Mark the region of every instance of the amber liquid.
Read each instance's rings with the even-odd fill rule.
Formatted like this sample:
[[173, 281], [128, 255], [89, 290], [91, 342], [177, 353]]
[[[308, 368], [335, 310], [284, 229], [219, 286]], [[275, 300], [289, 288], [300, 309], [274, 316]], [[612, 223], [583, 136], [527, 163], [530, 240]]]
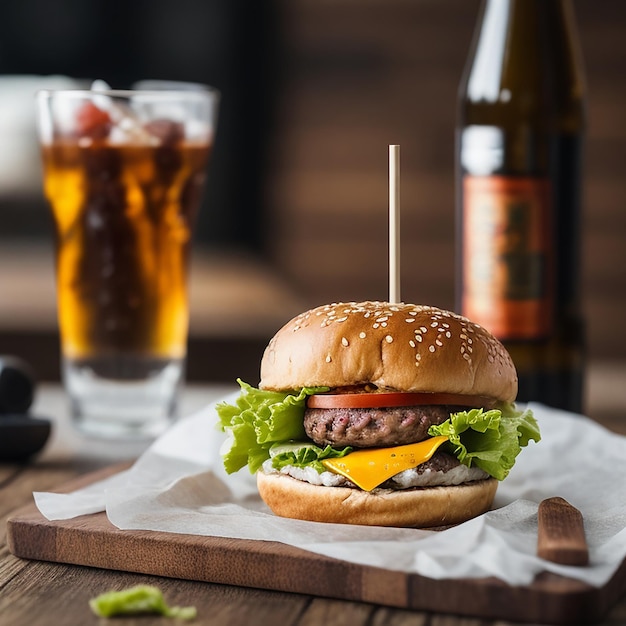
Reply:
[[105, 140], [82, 146], [78, 140], [63, 139], [43, 148], [44, 190], [53, 212], [56, 230], [56, 249], [58, 312], [64, 357], [75, 360], [97, 358], [108, 355], [129, 355], [150, 359], [184, 358], [188, 323], [187, 271], [192, 230], [204, 182], [209, 145], [182, 143], [161, 146], [111, 145]]

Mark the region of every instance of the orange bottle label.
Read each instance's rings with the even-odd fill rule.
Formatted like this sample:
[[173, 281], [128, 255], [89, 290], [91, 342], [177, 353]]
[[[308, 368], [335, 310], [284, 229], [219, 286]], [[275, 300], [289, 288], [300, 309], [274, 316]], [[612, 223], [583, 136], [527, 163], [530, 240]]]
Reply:
[[463, 284], [462, 307], [464, 315], [488, 329], [500, 339], [537, 339], [549, 335], [552, 325], [552, 263], [550, 206], [551, 198], [549, 181], [541, 178], [494, 176], [465, 176], [463, 183], [464, 202], [463, 211]]

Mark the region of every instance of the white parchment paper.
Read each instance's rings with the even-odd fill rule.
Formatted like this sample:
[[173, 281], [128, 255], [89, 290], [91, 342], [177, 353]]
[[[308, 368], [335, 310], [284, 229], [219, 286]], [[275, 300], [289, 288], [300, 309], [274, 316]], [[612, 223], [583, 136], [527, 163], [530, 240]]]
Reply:
[[[217, 418], [213, 403], [198, 413], [176, 423], [149, 448], [130, 469], [70, 494], [34, 493], [37, 506], [47, 519], [64, 519], [105, 510], [111, 523], [122, 529], [138, 529], [235, 538], [277, 541], [346, 561], [419, 574], [433, 578], [451, 578], [495, 576], [513, 585], [529, 584], [538, 572], [548, 570], [598, 586], [608, 581], [626, 556], [626, 438], [612, 433], [587, 418], [531, 404], [542, 431], [542, 442], [525, 447], [509, 477], [499, 485], [493, 511], [445, 531], [437, 531], [327, 524], [279, 518], [273, 515], [258, 496], [254, 478], [245, 469], [230, 477], [223, 471], [219, 449], [226, 435], [216, 429]], [[536, 557], [538, 504], [543, 498], [561, 496], [582, 511], [590, 553], [589, 567], [559, 566]], [[224, 399], [234, 401], [236, 393]]]

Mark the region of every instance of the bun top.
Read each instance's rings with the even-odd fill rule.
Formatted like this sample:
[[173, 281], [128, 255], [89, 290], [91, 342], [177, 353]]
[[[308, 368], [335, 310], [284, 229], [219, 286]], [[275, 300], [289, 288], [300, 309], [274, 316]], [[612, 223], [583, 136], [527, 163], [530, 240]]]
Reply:
[[487, 397], [508, 402], [514, 401], [517, 394], [517, 374], [510, 356], [501, 343], [484, 328], [457, 314], [434, 307], [413, 304], [367, 301], [330, 304], [318, 307], [296, 316], [278, 331], [267, 346], [261, 364], [261, 388], [269, 390], [299, 389], [304, 386], [325, 386], [336, 388], [370, 383], [380, 388], [399, 391], [449, 393]]

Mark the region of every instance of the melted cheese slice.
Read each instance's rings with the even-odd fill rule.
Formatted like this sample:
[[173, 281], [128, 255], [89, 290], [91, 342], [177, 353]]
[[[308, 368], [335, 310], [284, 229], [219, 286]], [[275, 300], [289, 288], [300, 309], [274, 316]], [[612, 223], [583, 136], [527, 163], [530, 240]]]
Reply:
[[436, 436], [421, 442], [388, 448], [365, 449], [354, 452], [340, 458], [325, 459], [321, 461], [328, 470], [343, 476], [365, 491], [370, 491], [393, 476], [405, 470], [416, 467], [430, 459], [436, 451], [448, 438], [444, 436]]

